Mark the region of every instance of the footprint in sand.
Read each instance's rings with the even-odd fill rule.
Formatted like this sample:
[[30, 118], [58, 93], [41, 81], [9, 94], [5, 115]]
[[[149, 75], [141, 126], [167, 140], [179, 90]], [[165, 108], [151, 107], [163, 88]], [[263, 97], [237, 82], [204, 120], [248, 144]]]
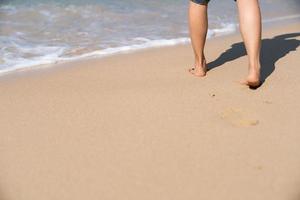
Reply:
[[220, 114], [221, 118], [234, 126], [241, 127], [248, 127], [255, 126], [259, 124], [259, 120], [253, 117], [240, 109], [234, 108], [230, 108], [228, 109], [227, 109]]

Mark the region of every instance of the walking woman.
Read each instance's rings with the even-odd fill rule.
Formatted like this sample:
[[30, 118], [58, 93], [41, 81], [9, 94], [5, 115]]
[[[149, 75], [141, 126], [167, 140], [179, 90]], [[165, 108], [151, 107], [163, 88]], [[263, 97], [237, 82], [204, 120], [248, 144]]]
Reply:
[[[236, 0], [237, 5], [239, 13], [240, 31], [242, 35], [248, 56], [249, 65], [248, 66], [248, 76], [241, 82], [251, 87], [256, 87], [260, 85], [260, 58], [261, 36], [261, 16], [259, 4], [258, 0]], [[205, 43], [208, 26], [207, 7], [210, 0], [190, 0], [189, 11], [189, 25], [191, 41], [195, 56], [195, 64], [194, 68], [189, 69], [189, 72], [196, 76], [201, 77], [205, 76], [207, 71], [205, 55], [204, 54], [204, 49]], [[229, 1], [234, 1], [232, 0], [226, 0]]]

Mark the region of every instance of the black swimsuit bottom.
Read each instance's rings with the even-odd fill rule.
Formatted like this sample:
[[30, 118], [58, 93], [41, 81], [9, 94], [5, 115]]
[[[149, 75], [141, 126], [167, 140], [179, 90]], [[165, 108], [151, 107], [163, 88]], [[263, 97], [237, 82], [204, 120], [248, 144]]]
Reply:
[[[210, 0], [190, 0], [193, 2], [199, 4], [203, 4], [201, 5], [205, 4], [204, 5], [209, 3]], [[235, 1], [237, 0], [233, 0]]]

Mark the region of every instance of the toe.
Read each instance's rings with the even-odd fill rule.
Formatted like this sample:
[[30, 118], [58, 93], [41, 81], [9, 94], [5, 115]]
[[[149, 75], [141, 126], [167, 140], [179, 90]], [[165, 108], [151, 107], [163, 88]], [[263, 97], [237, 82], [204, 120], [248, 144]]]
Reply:
[[195, 69], [197, 68], [191, 68], [187, 70], [189, 71], [189, 72], [195, 76], [200, 77], [202, 77], [206, 75], [206, 72], [204, 72], [202, 73], [197, 70]]

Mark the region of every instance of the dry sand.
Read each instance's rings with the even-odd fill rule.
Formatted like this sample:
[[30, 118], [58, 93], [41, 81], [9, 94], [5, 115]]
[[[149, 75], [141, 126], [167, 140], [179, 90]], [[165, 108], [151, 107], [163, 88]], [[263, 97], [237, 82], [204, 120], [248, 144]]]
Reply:
[[247, 74], [247, 58], [244, 54], [240, 36], [234, 35], [214, 39], [207, 42], [207, 60], [214, 61], [208, 65], [212, 68], [206, 78], [198, 78], [189, 74], [187, 70], [193, 63], [192, 48], [188, 45], [155, 49], [97, 59], [61, 64], [53, 68], [17, 72], [0, 78], [0, 200], [221, 200], [300, 200], [300, 194], [300, 62], [299, 45], [300, 35], [299, 23], [283, 27], [269, 29], [264, 32], [263, 48], [263, 77], [267, 79], [259, 89], [251, 90], [236, 83]]

